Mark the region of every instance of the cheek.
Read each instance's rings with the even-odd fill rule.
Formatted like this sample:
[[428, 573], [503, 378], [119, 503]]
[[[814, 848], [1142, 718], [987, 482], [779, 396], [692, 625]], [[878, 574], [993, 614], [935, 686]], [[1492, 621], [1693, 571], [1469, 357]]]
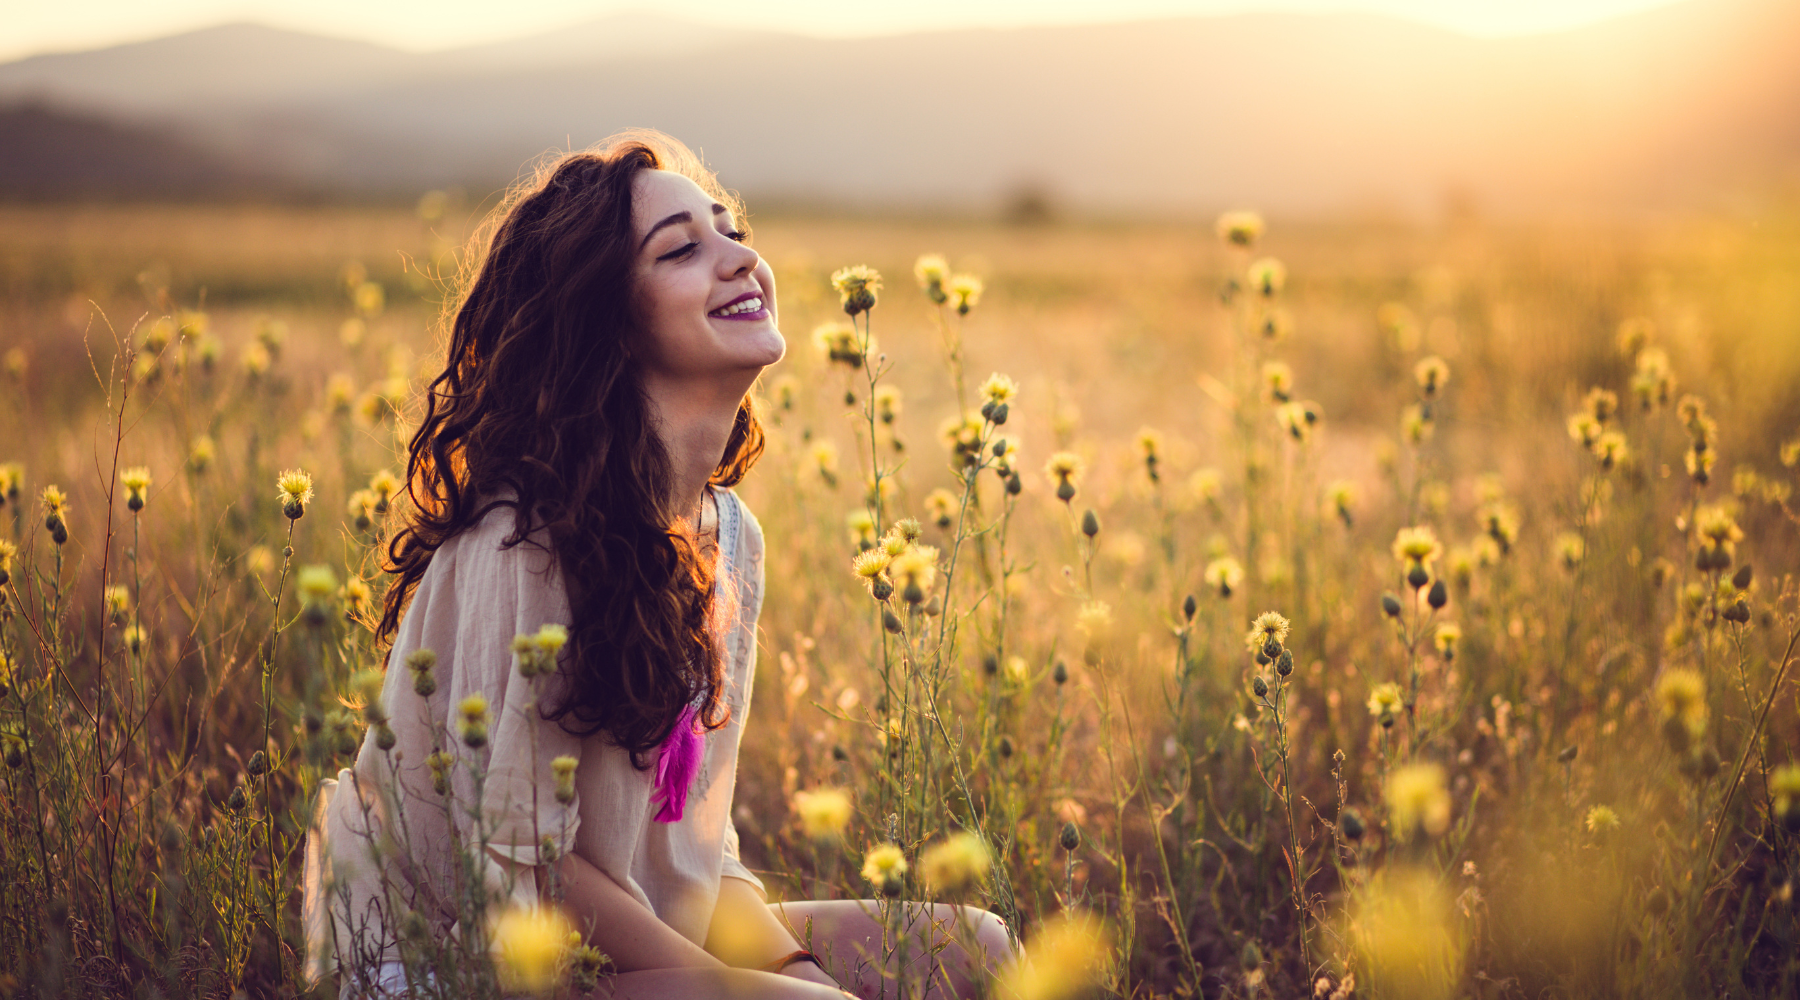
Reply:
[[702, 346], [706, 323], [705, 309], [711, 289], [710, 284], [686, 274], [659, 275], [639, 285], [640, 311], [653, 352], [664, 360], [674, 362], [691, 355]]

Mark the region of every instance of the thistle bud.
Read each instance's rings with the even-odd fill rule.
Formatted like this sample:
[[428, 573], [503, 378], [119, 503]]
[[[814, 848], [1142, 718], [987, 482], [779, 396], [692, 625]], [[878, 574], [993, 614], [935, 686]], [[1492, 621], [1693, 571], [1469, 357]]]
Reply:
[[879, 602], [885, 602], [892, 597], [894, 589], [891, 583], [885, 577], [878, 577], [870, 583], [871, 596]]
[[1415, 590], [1422, 588], [1430, 581], [1429, 572], [1421, 565], [1415, 563], [1409, 570], [1406, 577], [1407, 584]]
[[1254, 696], [1258, 698], [1265, 698], [1269, 692], [1268, 684], [1261, 675], [1254, 677], [1251, 686]]
[[1259, 969], [1263, 963], [1263, 958], [1260, 948], [1254, 940], [1246, 942], [1240, 956], [1240, 965], [1245, 972], [1253, 972]]
[[397, 737], [393, 730], [384, 721], [375, 725], [375, 742], [378, 749], [384, 752], [391, 751], [397, 743]]
[[437, 687], [432, 671], [436, 664], [437, 658], [433, 650], [422, 648], [409, 653], [405, 660], [406, 665], [414, 674], [413, 686], [416, 694], [422, 697], [429, 697], [436, 692]]
[[997, 674], [999, 669], [999, 662], [996, 654], [990, 652], [982, 655], [981, 666], [983, 674], [991, 677]]
[[576, 758], [569, 756], [558, 756], [552, 760], [551, 765], [555, 782], [555, 797], [558, 802], [567, 805], [573, 803], [576, 797], [574, 778], [577, 762]]
[[1750, 618], [1749, 608], [1744, 600], [1739, 599], [1723, 612], [1722, 617], [1727, 621], [1739, 624], [1747, 623]]
[[1365, 832], [1365, 825], [1359, 813], [1353, 808], [1345, 808], [1342, 813], [1338, 824], [1340, 833], [1348, 840], [1357, 841], [1361, 839]]
[[1066, 684], [1069, 678], [1069, 673], [1065, 662], [1059, 660], [1055, 665], [1052, 675], [1053, 681], [1059, 686]]
[[1081, 836], [1079, 829], [1073, 821], [1066, 822], [1060, 831], [1059, 840], [1060, 845], [1065, 851], [1073, 852], [1080, 846]]
[[1263, 655], [1271, 662], [1275, 661], [1281, 656], [1283, 649], [1280, 642], [1271, 636], [1263, 643], [1261, 651]]
[[1015, 748], [1009, 736], [1002, 736], [999, 743], [998, 748], [1000, 756], [1004, 759], [1009, 759], [1013, 756]]
[[1002, 402], [994, 405], [988, 419], [997, 426], [1005, 424], [1009, 415], [1009, 404]]
[[900, 634], [903, 630], [903, 624], [897, 615], [889, 608], [884, 607], [882, 614], [883, 627], [891, 634]]
[[1381, 596], [1380, 604], [1383, 611], [1389, 618], [1398, 618], [1401, 613], [1402, 607], [1398, 597], [1390, 593]]
[[1060, 481], [1056, 491], [1056, 495], [1058, 499], [1066, 503], [1072, 500], [1076, 494], [1076, 487], [1066, 478]]
[[1575, 744], [1571, 744], [1560, 751], [1557, 758], [1558, 762], [1565, 765], [1571, 764], [1577, 758], [1579, 751], [1579, 747]]
[[242, 786], [234, 786], [225, 803], [228, 810], [234, 813], [241, 813], [248, 805], [247, 797]]
[[268, 757], [264, 751], [260, 750], [254, 753], [247, 764], [247, 772], [251, 778], [260, 778], [269, 772]]
[[1194, 594], [1188, 594], [1183, 601], [1182, 609], [1184, 617], [1187, 622], [1192, 622], [1197, 612], [1197, 602]]
[[1283, 649], [1276, 661], [1276, 670], [1284, 678], [1290, 675], [1294, 669], [1294, 659], [1291, 650]]
[[1096, 512], [1090, 508], [1084, 512], [1081, 521], [1081, 532], [1090, 539], [1094, 538], [1100, 531], [1100, 525]]
[[1429, 606], [1435, 610], [1441, 610], [1448, 602], [1448, 591], [1445, 583], [1441, 578], [1433, 582], [1429, 590], [1427, 599]]
[[[1006, 478], [1006, 494], [1016, 496], [1022, 492], [1022, 481], [1016, 469]], [[1072, 496], [1073, 487], [1070, 487]], [[1059, 486], [1059, 497], [1061, 491]]]

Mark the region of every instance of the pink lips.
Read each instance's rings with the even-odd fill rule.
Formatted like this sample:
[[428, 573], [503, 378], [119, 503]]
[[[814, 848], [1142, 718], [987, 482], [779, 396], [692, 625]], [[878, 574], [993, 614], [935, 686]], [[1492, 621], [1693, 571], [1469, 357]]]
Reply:
[[[708, 315], [712, 318], [726, 320], [741, 320], [754, 321], [768, 318], [769, 312], [766, 302], [756, 310], [741, 312], [725, 315], [717, 315], [716, 310]], [[760, 291], [746, 293], [732, 300], [719, 308], [729, 308], [749, 299], [760, 299], [764, 294]]]

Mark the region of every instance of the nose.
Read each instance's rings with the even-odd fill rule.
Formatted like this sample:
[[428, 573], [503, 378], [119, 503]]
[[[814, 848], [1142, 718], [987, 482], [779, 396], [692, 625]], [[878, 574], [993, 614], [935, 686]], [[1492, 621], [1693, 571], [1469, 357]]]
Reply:
[[735, 240], [728, 240], [728, 247], [721, 256], [720, 277], [727, 280], [749, 274], [761, 261], [760, 256], [754, 248]]

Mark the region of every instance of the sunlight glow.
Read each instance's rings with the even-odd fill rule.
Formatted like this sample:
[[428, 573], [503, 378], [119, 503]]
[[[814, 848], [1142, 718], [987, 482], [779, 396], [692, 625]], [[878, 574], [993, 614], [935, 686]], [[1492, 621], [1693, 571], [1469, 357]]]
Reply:
[[352, 38], [413, 51], [441, 50], [532, 35], [623, 12], [648, 12], [708, 24], [820, 36], [860, 36], [964, 28], [1083, 23], [1253, 12], [1362, 12], [1388, 15], [1482, 36], [1518, 35], [1557, 31], [1673, 3], [1677, 0], [1110, 0], [913, 0], [909, 2], [846, 4], [836, 0], [768, 0], [752, 5], [709, 0], [615, 0], [526, 0], [509, 4], [388, 0], [375, 5], [359, 0], [316, 0], [303, 6], [266, 0], [163, 0], [151, 5], [132, 0], [74, 0], [56, 5], [7, 4], [5, 33], [0, 36], [0, 60], [42, 52], [82, 50], [160, 37], [229, 22], [250, 21], [319, 34]]

